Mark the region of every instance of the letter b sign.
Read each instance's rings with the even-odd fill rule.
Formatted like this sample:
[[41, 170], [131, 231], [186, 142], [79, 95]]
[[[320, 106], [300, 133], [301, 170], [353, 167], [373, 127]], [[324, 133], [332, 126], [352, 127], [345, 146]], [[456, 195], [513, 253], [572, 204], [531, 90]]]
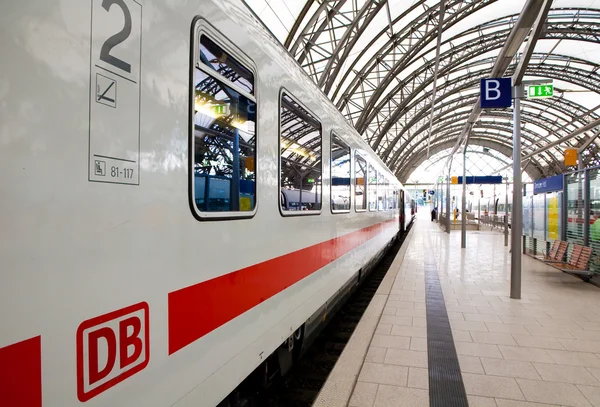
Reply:
[[511, 78], [488, 78], [484, 79], [481, 79], [480, 86], [480, 108], [503, 108], [510, 107], [512, 103], [512, 87]]
[[149, 309], [147, 303], [143, 302], [90, 319], [81, 323], [77, 331], [77, 388], [78, 398], [81, 402], [85, 402], [145, 368], [149, 361], [150, 352], [149, 343]]

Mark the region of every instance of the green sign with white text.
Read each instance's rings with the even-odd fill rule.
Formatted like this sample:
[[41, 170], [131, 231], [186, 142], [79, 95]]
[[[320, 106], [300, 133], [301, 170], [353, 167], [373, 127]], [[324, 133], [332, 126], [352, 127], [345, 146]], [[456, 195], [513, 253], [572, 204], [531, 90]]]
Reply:
[[530, 98], [542, 98], [553, 97], [553, 86], [552, 84], [549, 84], [545, 85], [533, 85], [528, 87], [528, 93], [527, 97]]

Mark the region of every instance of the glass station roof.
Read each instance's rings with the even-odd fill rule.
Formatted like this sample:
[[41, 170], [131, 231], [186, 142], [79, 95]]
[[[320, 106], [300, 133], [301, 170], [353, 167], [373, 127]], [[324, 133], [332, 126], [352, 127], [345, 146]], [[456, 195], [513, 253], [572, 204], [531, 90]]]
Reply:
[[[526, 0], [445, 0], [443, 12], [439, 0], [243, 0], [247, 4], [400, 179], [404, 183], [420, 165], [429, 159], [454, 145], [479, 95], [479, 80], [489, 74]], [[554, 0], [523, 79], [553, 79], [555, 97], [547, 99], [525, 99], [522, 104], [522, 148], [524, 156], [600, 118], [600, 0]], [[490, 148], [510, 164], [512, 152], [512, 108], [504, 110], [483, 111], [473, 128], [468, 144], [475, 149]], [[595, 136], [598, 129], [591, 129], [532, 158], [525, 171], [533, 179], [568, 171], [562, 162], [565, 147], [578, 147]], [[599, 164], [600, 141], [593, 139], [581, 156], [586, 166]], [[442, 30], [437, 81], [434, 74], [440, 18]], [[524, 48], [523, 44], [504, 76], [511, 76]], [[437, 90], [432, 115], [433, 84]]]

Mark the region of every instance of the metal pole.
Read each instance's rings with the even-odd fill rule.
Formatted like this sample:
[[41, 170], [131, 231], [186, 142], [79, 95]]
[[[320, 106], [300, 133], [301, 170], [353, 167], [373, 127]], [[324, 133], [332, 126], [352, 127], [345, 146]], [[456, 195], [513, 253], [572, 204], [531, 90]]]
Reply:
[[521, 264], [522, 256], [521, 249], [522, 219], [523, 213], [522, 198], [521, 161], [521, 156], [520, 99], [523, 95], [523, 87], [521, 84], [514, 86], [513, 139], [513, 203], [511, 245], [511, 278], [510, 297], [514, 299], [521, 299]]
[[505, 229], [504, 234], [504, 246], [507, 247], [508, 245], [509, 236], [508, 229], [508, 213], [509, 215], [508, 208], [508, 176], [506, 179], [506, 184], [505, 205], [505, 210], [504, 225]]
[[450, 168], [449, 166], [447, 184], [446, 205], [446, 214], [447, 220], [446, 231], [449, 235], [451, 228], [451, 217], [450, 212], [451, 214], [450, 203], [450, 185], [451, 177], [450, 172]]
[[480, 212], [481, 204], [481, 192], [480, 188], [477, 192], [478, 194], [478, 230], [481, 223], [481, 210]]
[[466, 210], [466, 150], [467, 146], [465, 145], [463, 152], [463, 167], [462, 190], [462, 200], [461, 217], [462, 215], [461, 222], [461, 248], [466, 248], [466, 214], [465, 216]]

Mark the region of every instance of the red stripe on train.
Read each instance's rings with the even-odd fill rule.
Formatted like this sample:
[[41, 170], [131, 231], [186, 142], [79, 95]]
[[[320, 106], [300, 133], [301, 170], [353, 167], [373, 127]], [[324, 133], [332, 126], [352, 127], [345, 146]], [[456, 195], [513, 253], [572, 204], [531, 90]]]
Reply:
[[41, 357], [41, 335], [1, 348], [0, 349], [0, 405], [5, 406], [38, 407], [42, 407], [42, 380]]
[[172, 292], [168, 294], [169, 351], [170, 355], [204, 336], [219, 327], [308, 276], [369, 240], [397, 221], [393, 219], [287, 254], [233, 272], [219, 277]]

